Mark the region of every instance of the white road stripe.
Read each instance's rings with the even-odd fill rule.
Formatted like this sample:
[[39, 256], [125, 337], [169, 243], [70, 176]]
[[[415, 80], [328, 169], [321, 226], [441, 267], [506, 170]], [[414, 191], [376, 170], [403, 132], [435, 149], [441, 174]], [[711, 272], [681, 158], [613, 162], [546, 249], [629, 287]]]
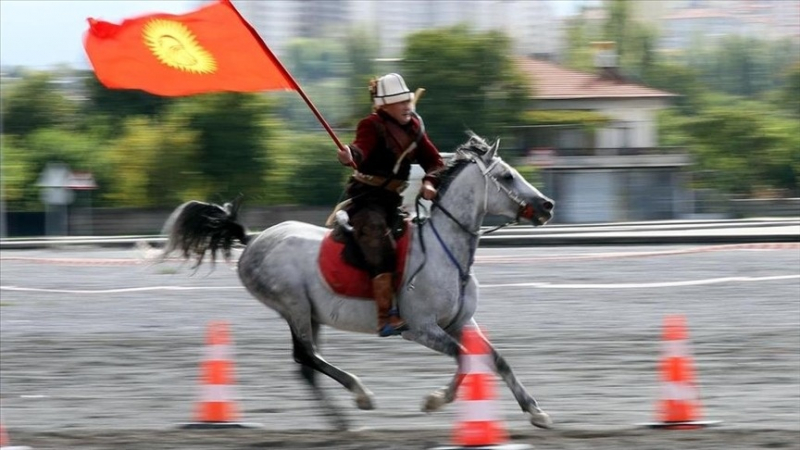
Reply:
[[[667, 287], [688, 286], [729, 283], [757, 282], [783, 280], [800, 279], [800, 275], [777, 275], [775, 276], [753, 277], [729, 277], [667, 282], [637, 283], [597, 283], [575, 284], [557, 284], [546, 282], [513, 283], [491, 284], [480, 284], [482, 289], [491, 288], [525, 287], [543, 289], [633, 289]], [[157, 286], [134, 288], [127, 288], [92, 290], [32, 288], [13, 286], [0, 286], [0, 291], [17, 291], [72, 294], [104, 294], [151, 291], [236, 290], [245, 289], [241, 286], [201, 287], [177, 286]]]
[[667, 287], [702, 285], [725, 283], [770, 281], [779, 280], [800, 279], [800, 275], [780, 275], [778, 276], [752, 277], [730, 277], [668, 282], [636, 283], [609, 283], [601, 284], [597, 283], [577, 284], [554, 284], [546, 282], [517, 283], [495, 284], [481, 284], [480, 288], [521, 287], [530, 287], [544, 289], [629, 289], [644, 288]]
[[134, 288], [103, 289], [97, 290], [84, 290], [62, 289], [31, 288], [12, 286], [0, 286], [0, 290], [7, 291], [47, 292], [51, 293], [80, 294], [98, 294], [121, 293], [134, 292], [157, 291], [181, 291], [204, 290], [233, 290], [244, 289], [244, 286], [212, 287], [196, 287], [174, 286], [157, 286]]

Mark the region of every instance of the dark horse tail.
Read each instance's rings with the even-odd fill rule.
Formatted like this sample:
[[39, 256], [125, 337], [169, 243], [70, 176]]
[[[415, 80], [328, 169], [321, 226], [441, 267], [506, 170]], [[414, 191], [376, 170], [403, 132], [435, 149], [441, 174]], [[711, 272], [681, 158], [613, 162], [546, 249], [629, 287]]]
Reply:
[[245, 227], [238, 222], [238, 213], [241, 202], [241, 195], [231, 202], [220, 205], [195, 201], [189, 201], [179, 206], [170, 216], [165, 224], [162, 233], [167, 235], [168, 239], [161, 256], [162, 260], [175, 251], [181, 252], [184, 259], [195, 259], [194, 269], [202, 263], [206, 253], [210, 254], [212, 264], [216, 261], [217, 253], [221, 252], [226, 260], [230, 260], [232, 248], [237, 240], [246, 246], [250, 239]]

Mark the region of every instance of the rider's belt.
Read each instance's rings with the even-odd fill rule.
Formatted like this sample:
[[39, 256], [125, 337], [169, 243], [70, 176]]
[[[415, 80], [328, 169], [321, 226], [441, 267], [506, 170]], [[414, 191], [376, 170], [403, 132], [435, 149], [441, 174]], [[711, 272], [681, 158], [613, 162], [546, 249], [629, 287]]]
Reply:
[[356, 171], [352, 174], [354, 179], [360, 182], [371, 186], [380, 187], [394, 192], [401, 193], [408, 187], [408, 182], [396, 179], [387, 179], [389, 178], [373, 175], [369, 175]]

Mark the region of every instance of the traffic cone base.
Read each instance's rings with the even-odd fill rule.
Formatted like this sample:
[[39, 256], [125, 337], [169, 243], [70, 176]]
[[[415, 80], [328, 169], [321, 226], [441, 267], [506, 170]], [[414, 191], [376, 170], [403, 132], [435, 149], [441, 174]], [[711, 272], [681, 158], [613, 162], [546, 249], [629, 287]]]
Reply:
[[640, 425], [647, 427], [657, 429], [665, 429], [686, 430], [697, 429], [720, 424], [723, 421], [686, 421], [684, 422], [661, 422], [643, 423]]
[[0, 423], [0, 450], [31, 450], [31, 448], [26, 446], [10, 446], [10, 440], [7, 432], [1, 420]]
[[[229, 422], [194, 422], [190, 423], [178, 424], [181, 429], [219, 429], [242, 428], [263, 428], [263, 424], [253, 423]], [[6, 450], [3, 447], [1, 450]]]
[[470, 446], [466, 447], [458, 446], [453, 446], [437, 447], [429, 450], [529, 450], [534, 448], [528, 444], [508, 443], [506, 444], [495, 445], [485, 446]]

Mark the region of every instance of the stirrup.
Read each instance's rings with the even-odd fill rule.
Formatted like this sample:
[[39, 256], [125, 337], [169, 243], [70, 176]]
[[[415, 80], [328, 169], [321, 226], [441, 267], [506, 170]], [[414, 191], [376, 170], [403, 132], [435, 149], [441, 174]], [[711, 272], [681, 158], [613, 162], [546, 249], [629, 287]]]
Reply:
[[398, 335], [401, 335], [402, 332], [408, 330], [409, 326], [405, 323], [399, 327], [395, 328], [391, 324], [387, 323], [379, 330], [378, 335], [381, 337], [386, 337]]

